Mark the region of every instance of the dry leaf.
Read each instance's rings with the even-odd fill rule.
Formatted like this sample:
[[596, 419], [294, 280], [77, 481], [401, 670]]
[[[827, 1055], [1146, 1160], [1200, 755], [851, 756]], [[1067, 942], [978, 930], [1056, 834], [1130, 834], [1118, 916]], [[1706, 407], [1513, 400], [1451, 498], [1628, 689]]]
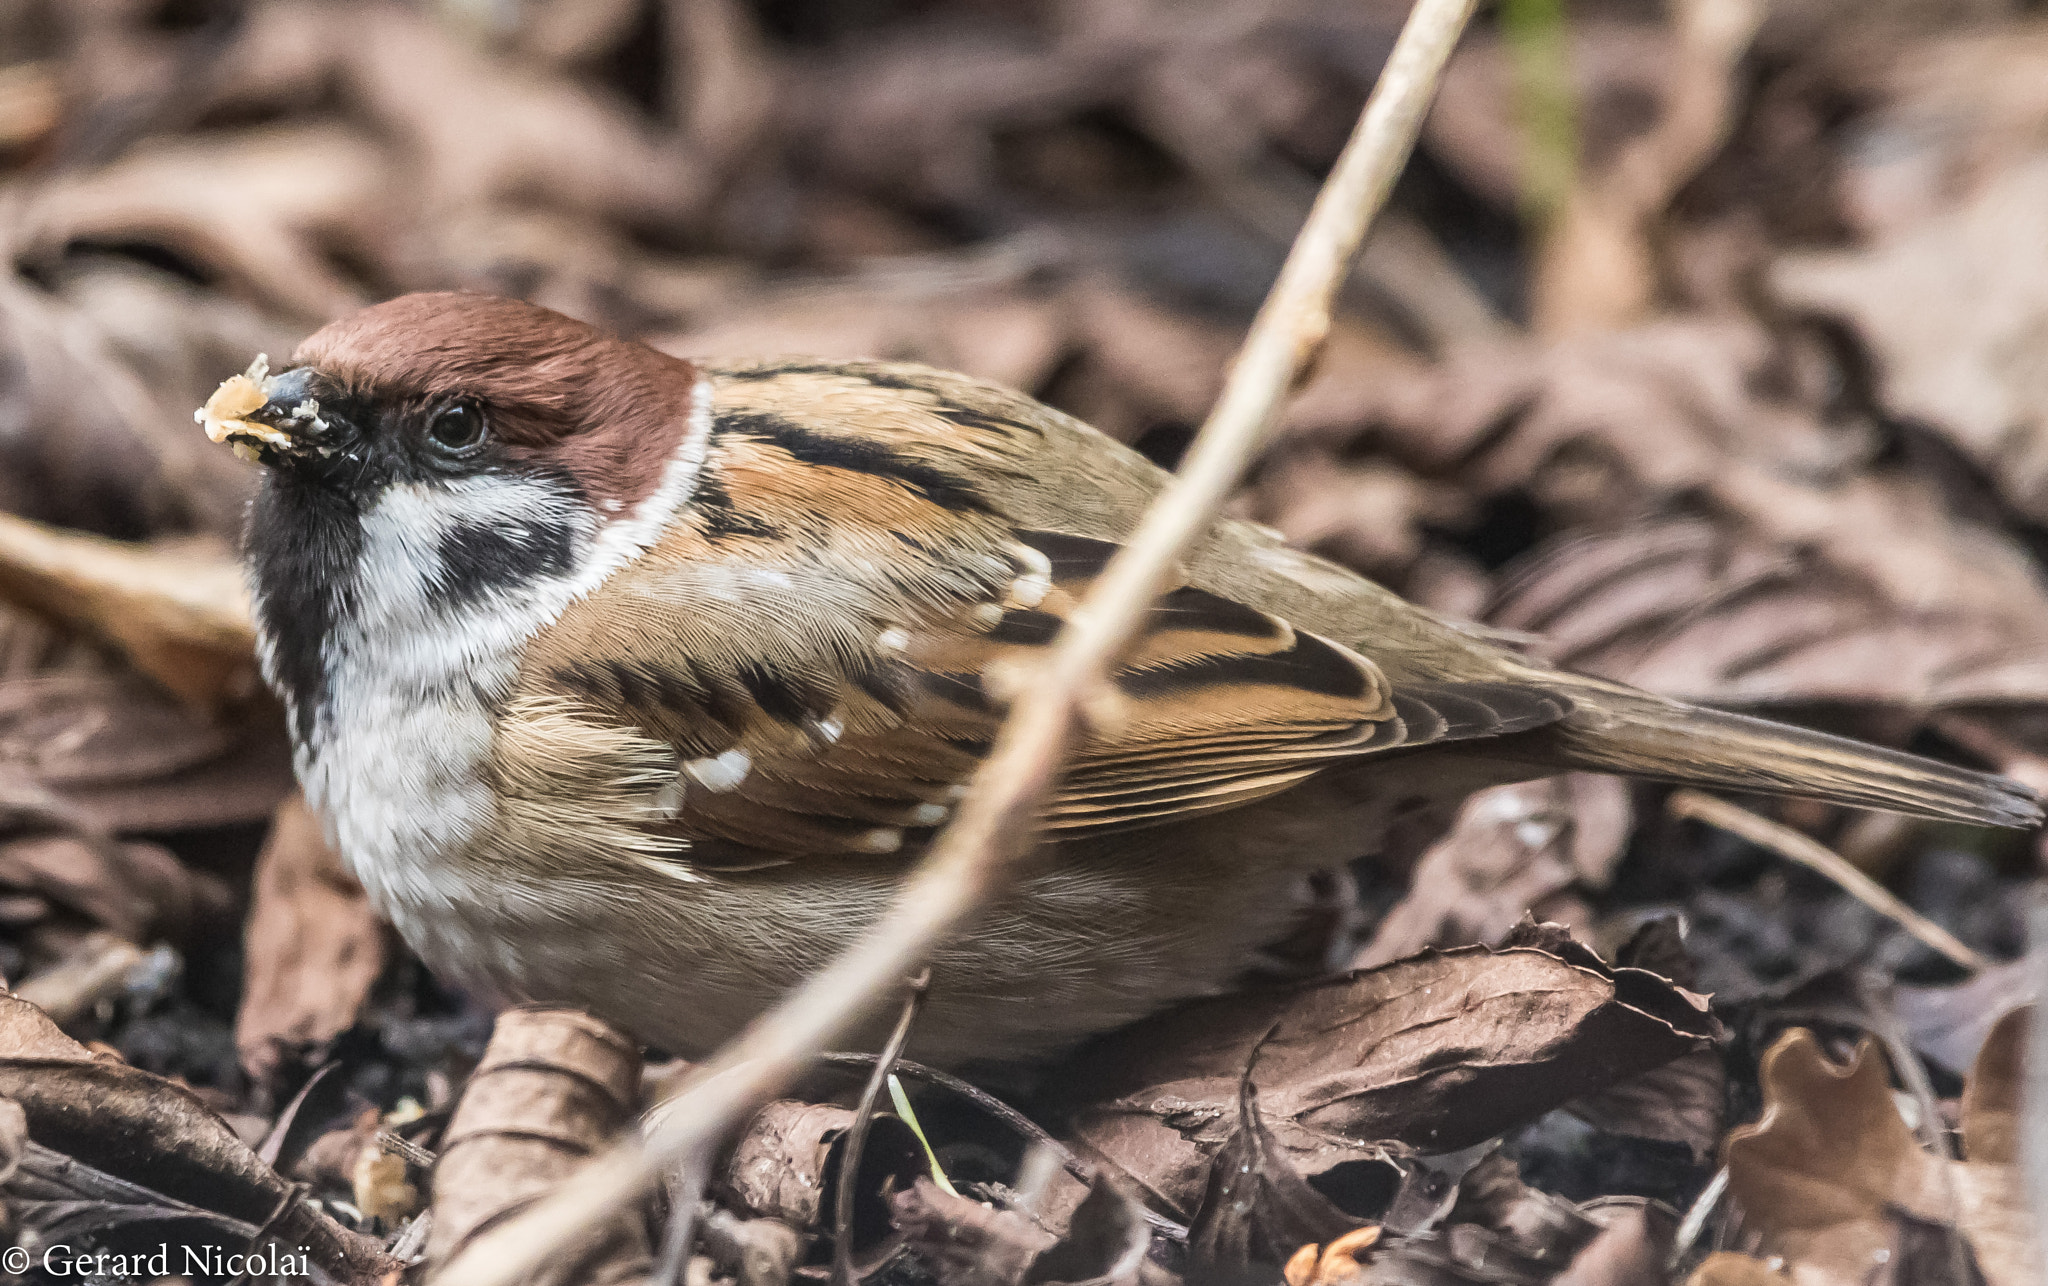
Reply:
[[1983, 969], [1961, 983], [1939, 987], [1899, 986], [1893, 989], [1894, 1007], [1915, 1048], [1959, 1076], [1967, 1073], [1996, 1024], [2015, 1009], [2038, 1002], [2041, 967], [2038, 957], [2031, 954]]
[[[1843, 526], [1823, 543], [1771, 542], [1726, 524], [1680, 520], [1649, 523], [1561, 541], [1536, 551], [1506, 578], [1486, 617], [1492, 623], [1543, 634], [1547, 653], [1562, 664], [1693, 699], [1738, 704], [1838, 702], [1922, 710], [1948, 704], [2037, 701], [2048, 694], [2048, 667], [2034, 641], [2048, 635], [2048, 600], [2029, 561], [2000, 537], [1932, 510], [1910, 487], [1865, 481], [1860, 502], [1836, 510]], [[1863, 547], [1897, 563], [1879, 572], [1865, 555], [1838, 557], [1859, 534]]]
[[60, 1032], [46, 1015], [21, 999], [0, 994], [0, 1095], [22, 1106], [33, 1142], [125, 1181], [269, 1231], [282, 1246], [304, 1247], [324, 1269], [351, 1282], [374, 1278], [390, 1264], [373, 1242], [339, 1226], [260, 1160], [231, 1128], [181, 1085], [114, 1060], [99, 1058]]
[[1095, 1283], [1101, 1286], [1135, 1286], [1151, 1237], [1140, 1209], [1099, 1177], [1058, 1235], [1017, 1211], [994, 1208], [941, 1190], [927, 1177], [921, 1176], [889, 1199], [892, 1221], [908, 1247], [944, 1286], [1049, 1286], [1059, 1283]]
[[1554, 930], [1528, 935], [1544, 944], [1432, 952], [1300, 989], [1229, 997], [1183, 1007], [1101, 1041], [1066, 1067], [1063, 1079], [1075, 1103], [1072, 1136], [1137, 1178], [1165, 1209], [1191, 1214], [1219, 1149], [1239, 1136], [1239, 1082], [1248, 1075], [1259, 1097], [1261, 1120], [1290, 1162], [1313, 1174], [1345, 1160], [1384, 1157], [1383, 1143], [1430, 1154], [1457, 1151], [1561, 1104], [1703, 1046], [1715, 1029], [1703, 1000], [1639, 969], [1608, 970], [1589, 952]]
[[176, 695], [204, 709], [250, 699], [258, 689], [248, 595], [239, 566], [224, 550], [154, 547], [112, 541], [54, 529], [0, 513], [0, 597], [106, 641], [124, 652], [138, 668]]
[[[605, 1148], [632, 1119], [638, 1095], [641, 1064], [637, 1045], [618, 1031], [579, 1011], [524, 1007], [501, 1014], [481, 1063], [467, 1084], [447, 1128], [433, 1178], [433, 1227], [428, 1242], [428, 1261], [444, 1264], [487, 1228], [574, 1173], [586, 1158]], [[552, 1260], [543, 1280], [599, 1286], [641, 1281], [650, 1270], [651, 1250], [643, 1220], [629, 1215]]]
[[69, 908], [130, 943], [147, 944], [165, 937], [184, 943], [197, 932], [226, 929], [235, 899], [230, 889], [217, 877], [185, 867], [171, 852], [153, 844], [76, 835], [43, 835], [0, 842], [0, 887], [35, 893], [54, 904]]
[[1940, 429], [1977, 462], [2013, 506], [2036, 521], [2048, 518], [2048, 363], [2039, 343], [2048, 314], [2048, 160], [2034, 158], [1987, 183], [1968, 204], [1865, 251], [1789, 256], [1772, 273], [1773, 287], [1788, 306], [1837, 318], [1853, 327], [1873, 351], [1879, 396], [1894, 413]]
[[1665, 1286], [1669, 1279], [1665, 1268], [1679, 1224], [1669, 1211], [1650, 1203], [1624, 1198], [1606, 1203], [1589, 1203], [1582, 1211], [1601, 1225], [1601, 1230], [1577, 1252], [1563, 1273], [1556, 1277], [1550, 1286]]
[[[746, 1214], [779, 1220], [801, 1231], [825, 1228], [833, 1213], [824, 1200], [838, 1185], [852, 1111], [842, 1106], [779, 1100], [764, 1106], [751, 1120], [732, 1151], [717, 1184], [720, 1193]], [[920, 1141], [901, 1119], [887, 1112], [873, 1115], [862, 1150], [854, 1214], [856, 1252], [867, 1252], [887, 1218], [881, 1194], [906, 1188], [914, 1178], [929, 1171]]]
[[[381, 187], [379, 150], [365, 138], [336, 127], [258, 131], [145, 144], [106, 167], [61, 173], [39, 186], [11, 214], [5, 234], [18, 253], [58, 254], [73, 240], [151, 240], [228, 279], [233, 286], [304, 321], [324, 320], [357, 308], [366, 300], [335, 274], [320, 252], [323, 239], [366, 239]], [[220, 200], [221, 176], [232, 176], [234, 201]]]
[[245, 936], [243, 989], [235, 1036], [243, 1064], [258, 1081], [268, 1081], [289, 1055], [322, 1047], [353, 1024], [385, 961], [385, 932], [361, 888], [324, 839], [319, 821], [296, 795], [278, 808], [269, 837], [257, 859]]
[[1374, 936], [1352, 964], [1362, 968], [1388, 962], [1431, 946], [1496, 942], [1529, 913], [1548, 920], [1554, 897], [1575, 884], [1599, 885], [1619, 858], [1632, 822], [1626, 785], [1614, 778], [1583, 773], [1482, 790], [1466, 800], [1450, 832], [1424, 852], [1412, 877], [1410, 891], [1383, 917]]
[[2028, 1011], [2020, 1009], [2000, 1021], [1980, 1054], [1965, 1092], [1962, 1126], [1965, 1160], [1956, 1163], [1922, 1152], [1895, 1107], [1882, 1061], [1867, 1041], [1847, 1068], [1828, 1061], [1810, 1031], [1789, 1031], [1766, 1053], [1760, 1073], [1766, 1102], [1762, 1120], [1731, 1133], [1725, 1152], [1732, 1196], [1739, 1202], [1745, 1225], [1761, 1237], [1765, 1253], [1784, 1257], [1792, 1281], [1803, 1286], [1847, 1286], [1864, 1281], [1895, 1253], [1894, 1208], [1920, 1220], [1961, 1230], [1989, 1286], [2028, 1286], [2040, 1280], [2043, 1261], [2024, 1195], [2014, 1126], [2022, 1078], [2018, 1072]]
[[1687, 1279], [1686, 1286], [1786, 1286], [1789, 1278], [1763, 1261], [1731, 1252], [1714, 1252]]
[[474, 204], [524, 200], [556, 208], [613, 215], [630, 221], [672, 223], [695, 210], [704, 197], [704, 173], [694, 154], [654, 133], [621, 102], [571, 79], [541, 75], [517, 61], [491, 58], [430, 16], [397, 4], [369, 3], [344, 6], [281, 2], [256, 9], [224, 57], [238, 72], [207, 87], [216, 106], [245, 110], [298, 105], [307, 85], [338, 81], [347, 107], [398, 144], [413, 182], [400, 192], [384, 193], [372, 178], [359, 183], [357, 194], [409, 202], [435, 217]]
[[163, 691], [157, 684], [117, 664], [111, 668], [96, 654], [75, 664], [0, 682], [0, 772], [20, 780], [70, 809], [66, 819], [46, 819], [63, 828], [101, 836], [134, 831], [168, 832], [259, 821], [291, 790], [290, 752], [281, 716], [265, 701], [227, 721], [202, 714]]
[[1258, 1092], [1249, 1076], [1239, 1082], [1234, 1127], [1208, 1168], [1207, 1183], [1189, 1226], [1189, 1251], [1198, 1276], [1255, 1264], [1291, 1261], [1290, 1247], [1342, 1239], [1358, 1232], [1363, 1224], [1311, 1186], [1265, 1123], [1259, 1109]]

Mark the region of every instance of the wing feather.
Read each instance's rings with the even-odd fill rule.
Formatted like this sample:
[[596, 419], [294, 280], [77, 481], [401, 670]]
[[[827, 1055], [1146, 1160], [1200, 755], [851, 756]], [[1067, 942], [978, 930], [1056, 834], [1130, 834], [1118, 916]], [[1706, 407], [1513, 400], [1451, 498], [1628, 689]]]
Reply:
[[[594, 723], [631, 730], [674, 751], [678, 778], [645, 825], [688, 844], [692, 864], [743, 867], [808, 855], [867, 855], [918, 847], [944, 822], [997, 735], [1005, 707], [1001, 694], [1027, 677], [1119, 547], [1112, 541], [1013, 522], [972, 480], [1028, 487], [1056, 414], [954, 377], [903, 367], [842, 368], [783, 363], [725, 371], [710, 445], [692, 506], [655, 547], [575, 605], [530, 650], [516, 697], [575, 704]], [[1336, 762], [1455, 738], [1496, 735], [1559, 718], [1562, 699], [1501, 683], [1394, 684], [1365, 652], [1213, 590], [1182, 582], [1160, 596], [1112, 680], [1120, 718], [1079, 745], [1044, 813], [1046, 826], [1071, 836], [1099, 833], [1234, 808], [1288, 789]]]

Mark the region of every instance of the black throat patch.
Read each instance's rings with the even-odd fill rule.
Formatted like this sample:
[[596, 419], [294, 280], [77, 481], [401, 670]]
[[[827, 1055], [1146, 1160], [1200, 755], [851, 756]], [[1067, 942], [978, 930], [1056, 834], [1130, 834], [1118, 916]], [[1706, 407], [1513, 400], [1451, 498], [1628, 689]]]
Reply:
[[358, 595], [357, 578], [362, 541], [360, 514], [353, 500], [329, 488], [275, 472], [265, 478], [251, 507], [243, 545], [256, 596], [257, 627], [269, 646], [268, 680], [292, 709], [294, 737], [303, 744], [311, 739], [317, 720], [330, 697], [322, 647], [340, 623], [356, 614]]

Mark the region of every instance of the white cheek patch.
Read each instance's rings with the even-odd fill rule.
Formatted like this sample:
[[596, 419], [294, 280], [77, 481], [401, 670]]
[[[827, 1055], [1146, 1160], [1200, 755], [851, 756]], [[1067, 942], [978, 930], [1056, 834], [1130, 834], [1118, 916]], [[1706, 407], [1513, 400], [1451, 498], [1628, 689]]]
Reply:
[[[415, 906], [461, 899], [461, 873], [437, 858], [487, 833], [496, 809], [480, 767], [490, 752], [494, 704], [510, 693], [526, 643], [658, 539], [692, 492], [709, 447], [712, 425], [710, 384], [700, 380], [685, 431], [653, 494], [603, 525], [593, 508], [547, 479], [500, 473], [446, 482], [394, 484], [363, 516], [352, 608], [322, 644], [328, 698], [296, 760], [310, 799], [330, 818], [341, 850], [365, 882], [388, 899]], [[478, 578], [462, 558], [485, 558], [494, 539], [510, 568], [500, 579]]]

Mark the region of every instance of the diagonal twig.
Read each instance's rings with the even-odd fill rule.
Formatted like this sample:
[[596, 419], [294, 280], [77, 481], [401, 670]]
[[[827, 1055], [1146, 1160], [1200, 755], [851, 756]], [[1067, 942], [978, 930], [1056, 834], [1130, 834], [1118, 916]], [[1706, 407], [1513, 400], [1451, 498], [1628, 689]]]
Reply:
[[1180, 556], [1207, 529], [1252, 455], [1277, 422], [1283, 400], [1310, 369], [1329, 330], [1334, 298], [1410, 152], [1442, 69], [1477, 0], [1417, 0], [1364, 110], [1227, 377], [1221, 396], [1176, 474], [1063, 629], [1029, 691], [1020, 695], [954, 820], [909, 877], [888, 912], [862, 939], [748, 1028], [681, 1086], [641, 1148], [622, 1148], [597, 1159], [527, 1213], [478, 1238], [436, 1275], [437, 1282], [474, 1286], [510, 1286], [643, 1192], [662, 1169], [707, 1153], [744, 1112], [770, 1097], [927, 958], [932, 948], [1012, 884], [1033, 853], [1038, 811], [1113, 662], [1125, 649]]
[[1935, 923], [1903, 902], [1840, 856], [1804, 834], [1722, 800], [1691, 790], [1675, 791], [1666, 805], [1673, 815], [1696, 819], [1733, 833], [1828, 878], [1852, 896], [1899, 924], [1906, 932], [1925, 945], [1974, 974], [1989, 965], [1982, 956]]

